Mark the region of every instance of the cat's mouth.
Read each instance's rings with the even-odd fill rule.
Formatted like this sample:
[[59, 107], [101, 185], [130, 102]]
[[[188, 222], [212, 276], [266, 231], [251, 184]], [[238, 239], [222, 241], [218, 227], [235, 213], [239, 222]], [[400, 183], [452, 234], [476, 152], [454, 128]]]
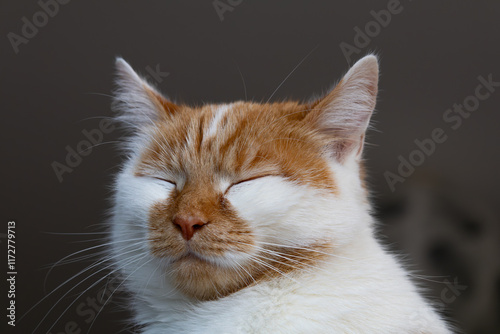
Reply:
[[190, 297], [200, 300], [212, 300], [226, 296], [248, 285], [251, 281], [250, 277], [246, 278], [241, 276], [239, 272], [227, 265], [228, 259], [222, 256], [212, 255], [203, 255], [198, 252], [191, 250], [186, 250], [183, 254], [170, 261], [165, 269], [169, 272], [168, 276], [180, 291]]
[[191, 250], [187, 250], [185, 254], [181, 255], [177, 260], [177, 261], [188, 260], [195, 260], [207, 262], [203, 257], [196, 253]]
[[194, 251], [188, 247], [187, 247], [186, 251], [181, 255], [175, 259], [172, 263], [181, 262], [198, 262], [209, 263], [214, 264], [214, 260], [202, 255], [195, 251]]
[[198, 266], [201, 268], [211, 267], [216, 268], [234, 268], [235, 266], [239, 266], [247, 262], [247, 257], [246, 253], [238, 252], [232, 252], [221, 254], [208, 254], [197, 251], [187, 247], [183, 254], [181, 254], [174, 258], [169, 262], [172, 265], [190, 265]]

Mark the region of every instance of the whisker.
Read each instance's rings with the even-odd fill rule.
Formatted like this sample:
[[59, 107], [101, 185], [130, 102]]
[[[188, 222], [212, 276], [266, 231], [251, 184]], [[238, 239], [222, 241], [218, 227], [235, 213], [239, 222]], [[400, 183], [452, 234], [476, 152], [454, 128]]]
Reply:
[[245, 97], [245, 101], [249, 100], [248, 99], [247, 94], [247, 89], [246, 85], [245, 80], [242, 73], [240, 68], [236, 62], [235, 60], [235, 64], [237, 68], [241, 78], [244, 90]]
[[90, 150], [94, 149], [93, 148], [107, 144], [121, 143], [121, 141], [115, 140], [116, 141], [111, 141], [103, 142], [92, 145], [85, 149], [80, 151], [77, 151], [78, 154], [82, 154], [87, 151]]
[[[60, 262], [63, 261], [68, 258], [81, 253], [86, 252], [90, 250], [115, 244], [124, 242], [128, 242], [137, 240], [141, 240], [141, 238], [132, 238], [134, 239], [130, 239], [119, 241], [112, 241], [98, 245], [86, 248], [73, 253], [66, 256], [61, 259], [52, 265], [52, 266], [45, 276], [43, 285], [44, 291], [45, 289], [48, 278], [52, 271], [55, 266], [59, 265]], [[139, 244], [139, 241], [138, 243], [135, 244]]]
[[[141, 260], [148, 255], [140, 254], [132, 257], [135, 258], [128, 262], [119, 268], [112, 271], [95, 282], [81, 293], [80, 293], [78, 297], [74, 299], [72, 303], [70, 303], [66, 309], [56, 320], [48, 330], [47, 333], [48, 334], [66, 312], [83, 294], [113, 273], [136, 261]], [[39, 323], [33, 331], [34, 333], [39, 326], [40, 326], [50, 313], [63, 298], [65, 297], [78, 286], [84, 282], [98, 273], [111, 267], [115, 264], [111, 264], [107, 266], [90, 275], [75, 285], [69, 290], [60, 298], [56, 302], [49, 310]]]
[[262, 261], [258, 258], [252, 255], [249, 257], [254, 261], [260, 264], [265, 267], [277, 272], [283, 276], [297, 283], [298, 283], [295, 279], [291, 277], [277, 268], [269, 264]]
[[81, 94], [91, 95], [95, 95], [107, 97], [114, 98], [114, 96], [108, 94], [93, 92], [86, 92]]
[[255, 279], [242, 265], [237, 262], [234, 263], [240, 268], [252, 279], [254, 283], [257, 283]]
[[114, 294], [124, 283], [130, 277], [141, 268], [152, 261], [153, 261], [153, 258], [150, 259], [138, 267], [124, 279], [121, 282], [112, 292], [110, 295], [103, 304], [102, 306], [94, 318], [88, 329], [87, 334], [89, 333], [94, 323], [99, 315], [107, 304]]
[[71, 233], [57, 232], [41, 231], [41, 233], [55, 235], [97, 235], [103, 234], [105, 235], [110, 233], [108, 232], [93, 232], [75, 233]]
[[[54, 293], [63, 286], [75, 278], [93, 268], [102, 264], [110, 260], [107, 258], [96, 262], [91, 265], [88, 266], [62, 283], [48, 294], [46, 295], [39, 301], [34, 305], [19, 318], [18, 322], [20, 321], [37, 306], [47, 298]], [[133, 251], [136, 251], [138, 249], [136, 249], [129, 251], [121, 254], [121, 255], [129, 253]], [[128, 247], [132, 246], [134, 245], [130, 245]]]
[[270, 96], [266, 102], [267, 104], [279, 89], [286, 81], [297, 69], [319, 46], [319, 44], [318, 44], [304, 57], [303, 58], [292, 70], [283, 80], [273, 92]]
[[[274, 254], [278, 254], [284, 256], [289, 259], [292, 260], [290, 257], [291, 257], [304, 260], [310, 260], [309, 258], [301, 256], [295, 254], [291, 254], [283, 253], [273, 249], [267, 249], [261, 246], [246, 243], [239, 241], [237, 241], [238, 243], [249, 246], [254, 247], [259, 250], [265, 252], [271, 252]], [[331, 261], [328, 261], [320, 259], [315, 259], [314, 262], [326, 263], [327, 264], [331, 263]]]
[[[258, 256], [277, 263], [291, 267], [298, 270], [304, 271], [308, 273], [313, 274], [317, 271], [321, 271], [325, 273], [331, 273], [331, 272], [322, 267], [313, 265], [308, 263], [304, 263], [300, 261], [292, 259], [285, 255], [276, 254], [279, 252], [276, 252], [272, 251], [263, 249], [260, 250], [270, 255], [273, 255], [278, 257], [292, 262], [299, 265], [295, 266], [291, 264], [285, 262], [279, 261], [281, 260], [265, 257], [260, 254]], [[304, 266], [309, 268], [313, 270], [311, 270], [304, 268]], [[323, 261], [323, 262], [328, 263], [327, 261]], [[310, 259], [304, 258], [302, 258], [308, 260]]]
[[[56, 266], [60, 266], [69, 264], [93, 258], [102, 254], [106, 254], [108, 252], [104, 250], [98, 252], [86, 255], [79, 256], [74, 258], [62, 261], [60, 260], [51, 264], [49, 264], [41, 268], [42, 269], [51, 269]], [[44, 283], [44, 287], [45, 289], [45, 285]]]
[[144, 294], [145, 291], [147, 287], [148, 287], [151, 280], [154, 275], [158, 270], [160, 267], [160, 265], [158, 264], [155, 269], [151, 274], [146, 283], [143, 289], [142, 290], [141, 294]]
[[325, 255], [354, 261], [354, 260], [349, 258], [330, 253], [323, 252], [312, 248], [302, 247], [297, 246], [289, 245], [278, 244], [265, 242], [260, 241], [257, 243], [261, 244], [273, 246], [277, 247], [288, 248], [304, 250], [313, 252]]

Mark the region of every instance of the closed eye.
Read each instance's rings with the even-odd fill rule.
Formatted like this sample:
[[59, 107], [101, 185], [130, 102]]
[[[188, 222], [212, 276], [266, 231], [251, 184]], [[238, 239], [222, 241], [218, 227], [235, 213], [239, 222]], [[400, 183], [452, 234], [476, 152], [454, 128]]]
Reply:
[[175, 182], [170, 180], [154, 176], [152, 176], [152, 178], [168, 183], [173, 184], [171, 185], [177, 186]]
[[267, 174], [263, 175], [259, 175], [245, 179], [241, 180], [231, 184], [226, 190], [225, 193], [226, 193], [234, 186], [242, 184], [246, 182], [249, 182], [254, 180], [263, 178], [271, 176], [276, 176], [278, 175], [270, 174]]

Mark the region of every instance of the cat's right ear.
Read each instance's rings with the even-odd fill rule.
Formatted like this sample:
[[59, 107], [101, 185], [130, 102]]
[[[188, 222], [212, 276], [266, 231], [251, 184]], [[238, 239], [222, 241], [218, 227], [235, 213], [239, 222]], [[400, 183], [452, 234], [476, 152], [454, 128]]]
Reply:
[[311, 111], [306, 118], [307, 122], [314, 125], [316, 129], [328, 136], [330, 140], [330, 146], [328, 150], [339, 162], [343, 162], [351, 158], [360, 159], [363, 148], [365, 133], [369, 124], [370, 118], [375, 107], [378, 87], [378, 80], [379, 70], [377, 57], [373, 55], [367, 55], [356, 63], [330, 93], [312, 105]]
[[112, 104], [112, 108], [117, 114], [117, 119], [123, 123], [125, 127], [134, 130], [149, 125], [153, 124], [157, 121], [164, 119], [171, 113], [175, 112], [178, 107], [161, 94], [155, 87], [146, 80], [137, 74], [129, 64], [123, 59], [118, 57], [115, 62], [116, 70], [116, 87]]

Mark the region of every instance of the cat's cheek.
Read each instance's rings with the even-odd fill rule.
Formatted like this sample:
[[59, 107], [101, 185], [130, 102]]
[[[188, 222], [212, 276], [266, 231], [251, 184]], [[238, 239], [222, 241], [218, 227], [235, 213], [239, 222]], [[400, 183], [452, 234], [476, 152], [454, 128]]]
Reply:
[[284, 187], [281, 185], [281, 181], [276, 177], [265, 177], [267, 178], [257, 179], [239, 184], [230, 188], [226, 195], [226, 197], [236, 210], [239, 216], [249, 222], [255, 227], [263, 224], [267, 221], [274, 220], [281, 209], [276, 206], [280, 204], [283, 195]]
[[312, 213], [306, 208], [310, 207], [311, 198], [313, 191], [306, 187], [298, 185], [281, 177], [265, 177], [265, 178], [253, 180], [234, 187], [229, 190], [226, 196], [237, 212], [240, 217], [249, 223], [258, 241], [272, 242], [277, 243], [303, 243], [311, 233], [311, 228], [307, 225]]
[[116, 198], [117, 205], [124, 217], [134, 218], [130, 223], [137, 226], [138, 224], [148, 229], [148, 222], [151, 208], [157, 203], [166, 201], [174, 189], [174, 185], [150, 178], [138, 177], [129, 172], [125, 172], [120, 175], [117, 181]]

